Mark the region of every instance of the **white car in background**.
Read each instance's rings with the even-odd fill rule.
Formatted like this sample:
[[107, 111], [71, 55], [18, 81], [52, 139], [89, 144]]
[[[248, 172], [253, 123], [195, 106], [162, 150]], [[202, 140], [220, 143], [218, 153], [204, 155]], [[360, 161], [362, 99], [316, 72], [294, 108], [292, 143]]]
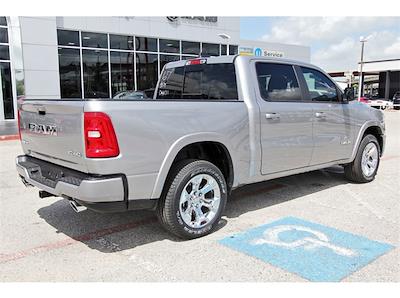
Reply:
[[387, 108], [393, 108], [393, 101], [389, 101], [384, 99], [378, 98], [374, 96], [369, 95], [365, 95], [365, 96], [360, 98], [360, 101], [365, 103], [370, 106], [374, 108], [385, 110]]
[[387, 108], [393, 108], [393, 102], [391, 101], [386, 100], [382, 99], [378, 99], [376, 100], [370, 100], [368, 104], [372, 107], [384, 110]]

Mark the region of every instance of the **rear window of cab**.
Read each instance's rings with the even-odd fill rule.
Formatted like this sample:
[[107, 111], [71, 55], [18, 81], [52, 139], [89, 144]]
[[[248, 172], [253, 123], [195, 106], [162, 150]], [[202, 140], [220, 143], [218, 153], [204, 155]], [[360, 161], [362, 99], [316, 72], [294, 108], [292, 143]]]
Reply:
[[205, 64], [197, 64], [165, 69], [161, 75], [156, 98], [161, 100], [165, 99], [182, 100], [237, 100], [238, 98], [235, 68], [233, 63]]

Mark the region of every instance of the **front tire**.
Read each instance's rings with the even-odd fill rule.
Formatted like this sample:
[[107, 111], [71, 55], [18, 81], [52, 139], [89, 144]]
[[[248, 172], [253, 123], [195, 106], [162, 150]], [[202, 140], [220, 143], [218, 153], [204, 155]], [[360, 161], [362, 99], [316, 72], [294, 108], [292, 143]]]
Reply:
[[184, 239], [192, 239], [204, 236], [214, 231], [218, 224], [226, 204], [227, 196], [227, 185], [224, 177], [218, 167], [208, 161], [202, 160], [186, 160], [176, 165], [172, 171], [168, 181], [167, 188], [160, 199], [157, 210], [158, 217], [162, 225], [170, 232]]
[[379, 167], [380, 159], [380, 147], [378, 142], [375, 136], [371, 135], [366, 135], [362, 140], [360, 144], [355, 158], [353, 162], [345, 166], [344, 169], [345, 177], [352, 181], [360, 183], [365, 183], [370, 182], [374, 180]]

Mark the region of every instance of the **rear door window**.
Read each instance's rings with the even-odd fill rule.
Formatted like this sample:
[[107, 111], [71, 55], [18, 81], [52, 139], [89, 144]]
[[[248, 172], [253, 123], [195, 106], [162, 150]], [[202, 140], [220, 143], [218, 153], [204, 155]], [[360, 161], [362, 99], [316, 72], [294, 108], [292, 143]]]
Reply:
[[256, 65], [256, 70], [258, 82], [260, 93], [262, 98], [268, 101], [302, 101], [302, 96], [300, 88], [292, 65], [272, 63], [268, 63], [258, 62]]
[[157, 94], [157, 99], [182, 99], [205, 100], [238, 100], [235, 68], [232, 63], [221, 63], [219, 64], [208, 64], [190, 65], [169, 69], [165, 69], [161, 77]]

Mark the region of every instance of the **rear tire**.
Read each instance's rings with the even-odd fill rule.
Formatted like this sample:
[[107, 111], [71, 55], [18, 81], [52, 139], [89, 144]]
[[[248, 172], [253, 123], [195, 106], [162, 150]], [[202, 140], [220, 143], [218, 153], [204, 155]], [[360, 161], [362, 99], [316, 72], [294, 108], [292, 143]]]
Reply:
[[[374, 180], [379, 167], [380, 159], [380, 147], [378, 142], [375, 136], [371, 135], [366, 135], [362, 140], [357, 151], [356, 157], [353, 162], [344, 166], [345, 177], [350, 180], [359, 183], [365, 183], [370, 182]], [[376, 152], [373, 151], [376, 150]]]
[[218, 167], [208, 161], [202, 160], [186, 160], [179, 163], [173, 168], [166, 185], [166, 187], [157, 207], [157, 214], [160, 221], [164, 228], [181, 238], [188, 239], [192, 239], [201, 237], [213, 232], [216, 228], [226, 204], [227, 196], [227, 185], [224, 177]]

